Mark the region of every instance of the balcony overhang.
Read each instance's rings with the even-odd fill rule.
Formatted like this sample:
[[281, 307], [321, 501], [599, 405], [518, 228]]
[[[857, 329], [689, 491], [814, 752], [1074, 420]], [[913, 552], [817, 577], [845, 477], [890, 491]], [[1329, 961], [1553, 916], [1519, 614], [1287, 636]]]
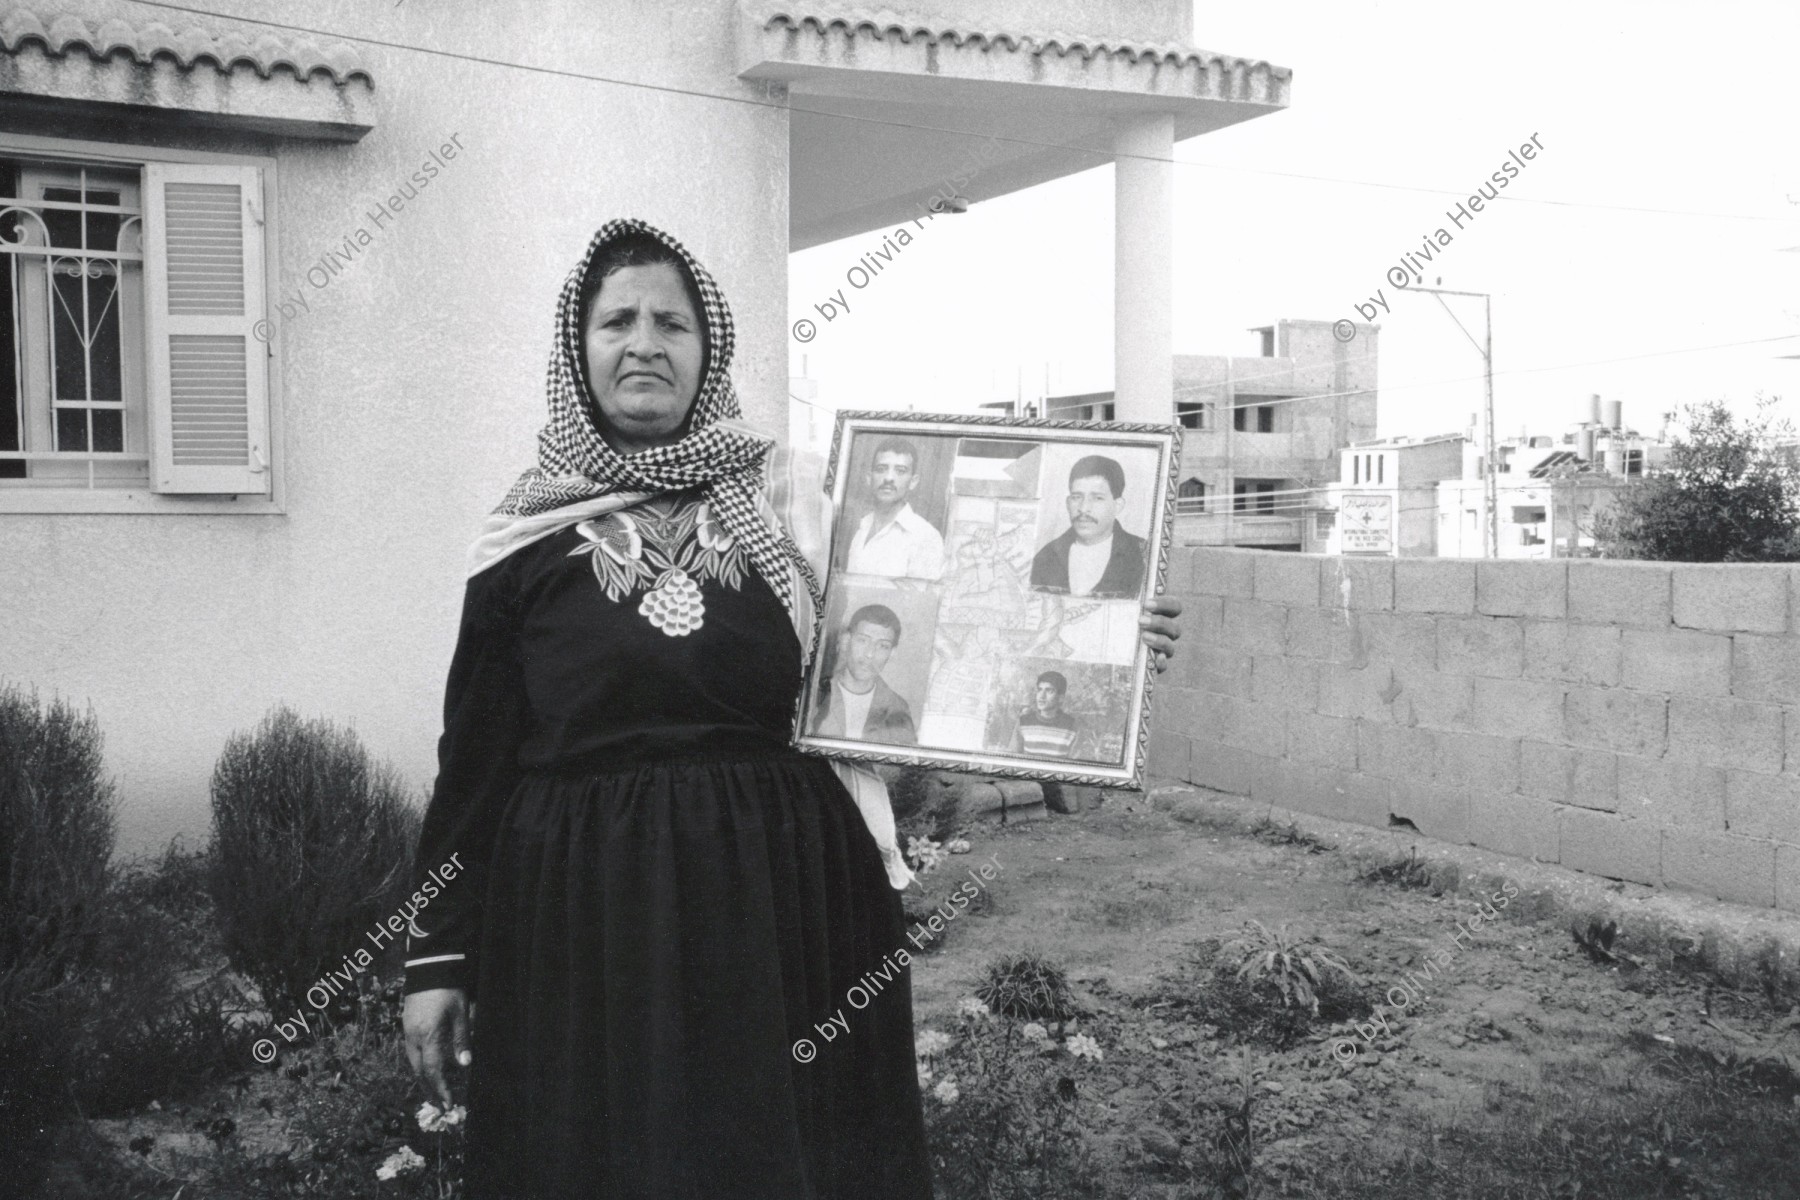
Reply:
[[299, 138], [356, 142], [374, 126], [373, 79], [354, 51], [341, 43], [324, 47], [266, 36], [253, 39], [192, 28], [178, 34], [159, 22], [136, 27], [116, 18], [91, 26], [79, 16], [13, 8], [0, 17], [0, 116], [26, 121], [70, 117], [117, 123], [214, 128]]
[[739, 30], [739, 77], [784, 87], [793, 111], [790, 124], [790, 240], [795, 250], [919, 217], [946, 185], [971, 202], [989, 199], [1114, 161], [1117, 122], [1169, 113], [1178, 141], [1286, 108], [1292, 72], [1269, 64], [1171, 44], [1148, 45], [1073, 36], [941, 28], [891, 13], [822, 12], [747, 6]]

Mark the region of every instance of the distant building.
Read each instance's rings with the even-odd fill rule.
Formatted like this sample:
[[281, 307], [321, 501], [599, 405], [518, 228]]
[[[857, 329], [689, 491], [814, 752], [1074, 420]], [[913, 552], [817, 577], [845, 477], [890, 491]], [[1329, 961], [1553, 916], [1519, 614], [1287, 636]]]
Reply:
[[[1174, 417], [1184, 428], [1177, 506], [1176, 540], [1183, 544], [1234, 545], [1299, 551], [1310, 546], [1323, 487], [1338, 477], [1340, 450], [1355, 440], [1373, 437], [1376, 425], [1377, 327], [1358, 324], [1352, 341], [1339, 341], [1328, 321], [1285, 320], [1256, 330], [1263, 348], [1259, 356], [1175, 355]], [[1113, 420], [1113, 392], [1046, 397], [1040, 415], [1061, 419]]]
[[1324, 506], [1314, 513], [1304, 549], [1310, 552], [1404, 556], [1431, 556], [1437, 553], [1439, 482], [1462, 476], [1468, 439], [1463, 433], [1422, 438], [1399, 438], [1355, 443], [1340, 452], [1339, 481], [1326, 487]]

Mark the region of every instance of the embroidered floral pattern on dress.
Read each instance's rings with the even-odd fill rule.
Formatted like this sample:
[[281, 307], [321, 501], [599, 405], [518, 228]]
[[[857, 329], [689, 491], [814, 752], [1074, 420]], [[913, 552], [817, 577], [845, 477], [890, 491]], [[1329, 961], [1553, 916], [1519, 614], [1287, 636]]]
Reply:
[[740, 540], [729, 532], [704, 499], [682, 498], [669, 505], [647, 504], [576, 524], [576, 531], [583, 541], [569, 556], [588, 555], [595, 577], [609, 599], [620, 604], [642, 589], [646, 592], [637, 611], [668, 637], [685, 636], [702, 627], [705, 608], [700, 585], [713, 579], [738, 591], [747, 570], [747, 558]]

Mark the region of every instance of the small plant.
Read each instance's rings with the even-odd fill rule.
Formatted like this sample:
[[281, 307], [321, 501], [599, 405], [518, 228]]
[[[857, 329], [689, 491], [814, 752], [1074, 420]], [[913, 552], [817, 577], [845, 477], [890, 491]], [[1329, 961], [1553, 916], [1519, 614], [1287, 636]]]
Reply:
[[1331, 850], [1332, 846], [1316, 835], [1299, 827], [1297, 821], [1291, 820], [1284, 825], [1276, 822], [1265, 815], [1257, 819], [1248, 829], [1249, 834], [1256, 839], [1272, 845], [1295, 845], [1305, 848], [1309, 853], [1316, 854]]
[[1000, 959], [989, 967], [986, 980], [976, 989], [976, 994], [995, 1014], [1025, 1020], [1066, 1020], [1075, 1015], [1074, 999], [1063, 971], [1034, 951]]
[[1249, 924], [1255, 931], [1231, 944], [1243, 954], [1236, 977], [1254, 988], [1266, 983], [1278, 994], [1284, 1007], [1295, 1006], [1304, 1007], [1315, 1017], [1320, 1014], [1319, 992], [1325, 986], [1324, 975], [1327, 971], [1335, 972], [1352, 982], [1360, 982], [1359, 978], [1340, 957], [1321, 946], [1312, 946], [1288, 936], [1285, 926], [1273, 932], [1254, 918]]
[[216, 765], [211, 786], [215, 841], [211, 891], [219, 914], [225, 950], [235, 968], [255, 984], [269, 1012], [308, 1006], [308, 989], [347, 956], [369, 948], [364, 935], [381, 918], [393, 913], [402, 898], [418, 820], [393, 769], [372, 763], [355, 733], [322, 720], [306, 721], [283, 706], [266, 718], [252, 735], [233, 735]]
[[1357, 877], [1360, 882], [1388, 884], [1406, 889], [1428, 890], [1435, 895], [1440, 894], [1445, 890], [1440, 881], [1436, 879], [1428, 863], [1418, 859], [1416, 846], [1410, 848], [1407, 856], [1382, 863], [1361, 872]]

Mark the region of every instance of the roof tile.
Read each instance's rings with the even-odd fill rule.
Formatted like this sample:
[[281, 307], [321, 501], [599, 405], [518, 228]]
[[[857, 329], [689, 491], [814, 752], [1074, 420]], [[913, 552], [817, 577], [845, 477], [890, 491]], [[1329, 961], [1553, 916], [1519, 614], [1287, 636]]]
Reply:
[[176, 34], [166, 24], [154, 23], [135, 28], [117, 17], [104, 21], [95, 32], [81, 17], [68, 13], [51, 14], [48, 24], [33, 10], [15, 7], [0, 14], [0, 49], [13, 54], [35, 42], [50, 56], [66, 56], [81, 51], [100, 62], [120, 53], [146, 66], [159, 56], [173, 59], [182, 69], [192, 69], [205, 62], [227, 75], [244, 66], [266, 80], [282, 67], [303, 82], [315, 74], [325, 74], [340, 88], [357, 78], [372, 89], [373, 78], [354, 50], [343, 42], [321, 47], [307, 40], [287, 42], [267, 33], [252, 40], [233, 34], [214, 34], [193, 27]]

